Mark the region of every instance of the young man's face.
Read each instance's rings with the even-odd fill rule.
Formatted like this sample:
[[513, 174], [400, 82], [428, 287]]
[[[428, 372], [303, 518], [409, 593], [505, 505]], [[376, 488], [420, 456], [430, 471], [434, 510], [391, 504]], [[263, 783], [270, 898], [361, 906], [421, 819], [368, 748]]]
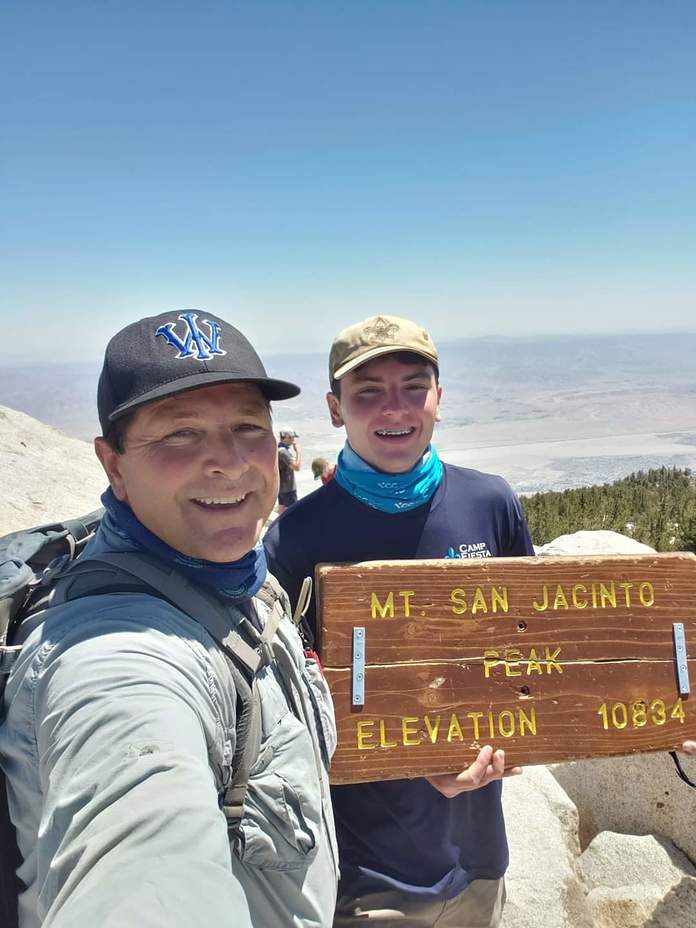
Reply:
[[96, 451], [118, 499], [129, 504], [140, 521], [167, 544], [186, 555], [215, 562], [235, 561], [253, 548], [278, 494], [277, 448], [268, 405], [257, 385], [242, 383], [228, 383], [188, 391], [138, 408], [127, 430], [124, 453], [118, 454], [102, 437], [95, 440]]
[[440, 420], [439, 406], [441, 394], [432, 366], [425, 361], [403, 361], [395, 355], [386, 355], [371, 360], [346, 374], [340, 381], [340, 400], [333, 392], [327, 395], [332, 424], [337, 427], [344, 426], [351, 446], [365, 461], [378, 470], [388, 473], [403, 473], [412, 469], [422, 456], [431, 439], [435, 423]]

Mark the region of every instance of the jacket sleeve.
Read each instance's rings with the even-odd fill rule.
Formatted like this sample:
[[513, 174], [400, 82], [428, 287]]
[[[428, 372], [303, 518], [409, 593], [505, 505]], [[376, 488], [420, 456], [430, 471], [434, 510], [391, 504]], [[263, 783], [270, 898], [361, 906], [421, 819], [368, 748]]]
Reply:
[[157, 604], [147, 623], [135, 621], [125, 605], [99, 611], [99, 622], [87, 620], [38, 648], [27, 683], [31, 684], [38, 770], [43, 800], [37, 847], [38, 912], [45, 928], [112, 928], [125, 926], [187, 928], [195, 924], [251, 928], [246, 898], [232, 871], [225, 819], [218, 807], [216, 780], [233, 750], [234, 717], [228, 704], [222, 713], [214, 662], [191, 622], [164, 604]]

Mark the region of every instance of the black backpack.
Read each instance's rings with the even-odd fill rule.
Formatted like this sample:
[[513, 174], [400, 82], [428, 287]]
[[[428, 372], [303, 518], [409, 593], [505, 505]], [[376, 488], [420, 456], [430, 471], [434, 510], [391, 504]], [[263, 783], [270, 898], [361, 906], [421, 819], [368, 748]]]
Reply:
[[[0, 718], [6, 680], [22, 648], [12, 643], [21, 622], [43, 609], [86, 596], [108, 593], [141, 592], [167, 600], [204, 627], [220, 647], [233, 677], [237, 693], [236, 742], [230, 781], [219, 797], [231, 839], [237, 838], [246, 796], [250, 771], [260, 749], [261, 712], [255, 681], [256, 673], [272, 659], [271, 643], [288, 597], [270, 574], [257, 595], [271, 610], [262, 634], [236, 609], [236, 630], [231, 630], [230, 607], [224, 607], [210, 594], [147, 555], [113, 552], [93, 558], [82, 555], [83, 547], [96, 531], [104, 511], [100, 509], [82, 518], [20, 531], [0, 538]], [[9, 812], [4, 772], [0, 769], [0, 926], [14, 928], [18, 925], [17, 898], [23, 888], [16, 871], [22, 862]]]

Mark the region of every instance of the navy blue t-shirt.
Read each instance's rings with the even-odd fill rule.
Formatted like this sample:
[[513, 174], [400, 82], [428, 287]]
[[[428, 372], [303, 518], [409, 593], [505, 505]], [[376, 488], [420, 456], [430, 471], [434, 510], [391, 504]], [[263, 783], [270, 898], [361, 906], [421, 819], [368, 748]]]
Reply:
[[[286, 589], [294, 606], [304, 577], [314, 575], [315, 564], [391, 559], [522, 556], [534, 553], [521, 506], [504, 478], [445, 464], [442, 482], [429, 502], [408, 512], [389, 514], [373, 509], [352, 497], [334, 480], [299, 501], [276, 521], [264, 538], [270, 570]], [[353, 897], [391, 889], [448, 899], [458, 895], [474, 879], [497, 879], [504, 874], [509, 860], [502, 810], [500, 781], [447, 800], [424, 779], [390, 781], [332, 787], [341, 866], [340, 894]], [[307, 612], [311, 627], [315, 625], [314, 603]]]

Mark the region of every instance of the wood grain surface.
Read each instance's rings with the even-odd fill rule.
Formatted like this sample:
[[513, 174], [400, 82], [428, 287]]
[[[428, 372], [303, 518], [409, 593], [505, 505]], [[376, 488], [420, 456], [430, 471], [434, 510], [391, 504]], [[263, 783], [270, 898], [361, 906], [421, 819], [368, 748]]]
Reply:
[[[678, 693], [672, 623], [684, 624], [691, 685], [696, 686], [696, 555], [678, 553], [640, 556], [369, 562], [352, 565], [319, 565], [316, 574], [319, 648], [336, 708], [340, 742], [332, 763], [332, 783], [345, 783], [418, 776], [464, 769], [484, 743], [504, 748], [508, 766], [671, 749], [696, 736], [696, 714], [689, 696]], [[360, 707], [351, 706], [352, 634], [356, 625], [365, 628], [365, 704]]]

